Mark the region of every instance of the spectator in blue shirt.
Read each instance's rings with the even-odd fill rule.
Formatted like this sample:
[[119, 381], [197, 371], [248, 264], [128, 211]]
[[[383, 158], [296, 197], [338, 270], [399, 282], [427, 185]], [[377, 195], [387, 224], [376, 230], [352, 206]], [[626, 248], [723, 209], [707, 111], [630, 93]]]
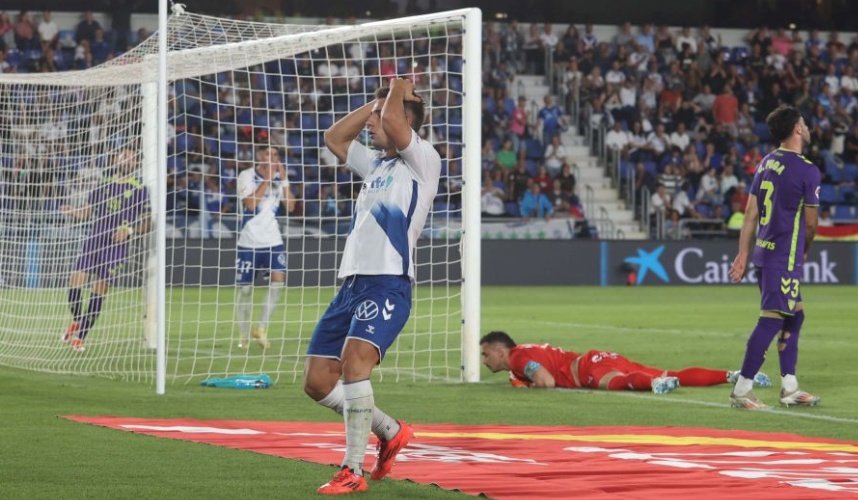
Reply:
[[534, 217], [550, 219], [553, 213], [553, 207], [551, 202], [545, 194], [541, 190], [540, 185], [532, 180], [528, 180], [528, 189], [523, 196], [520, 205], [520, 212], [521, 216], [527, 218]]
[[553, 103], [553, 98], [550, 94], [544, 97], [544, 107], [538, 112], [538, 117], [542, 130], [542, 139], [544, 143], [548, 143], [553, 136], [560, 133], [561, 129], [565, 130], [567, 127], [563, 114], [563, 110], [558, 106]]

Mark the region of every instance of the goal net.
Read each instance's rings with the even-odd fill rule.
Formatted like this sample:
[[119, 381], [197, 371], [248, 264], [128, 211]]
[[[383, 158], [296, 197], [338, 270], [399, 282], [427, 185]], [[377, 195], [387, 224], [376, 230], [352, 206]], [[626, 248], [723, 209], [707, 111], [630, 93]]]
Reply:
[[[0, 365], [61, 374], [84, 374], [145, 381], [155, 380], [157, 325], [166, 323], [166, 375], [168, 382], [197, 382], [204, 377], [264, 372], [285, 383], [298, 380], [314, 325], [336, 292], [338, 263], [361, 182], [324, 147], [323, 133], [334, 121], [372, 99], [374, 90], [396, 75], [411, 79], [428, 105], [426, 122], [420, 133], [440, 151], [443, 163], [439, 192], [417, 248], [415, 289], [411, 319], [380, 367], [380, 376], [411, 380], [472, 381], [479, 377], [476, 337], [479, 327], [479, 123], [480, 35], [478, 10], [466, 10], [353, 25], [304, 25], [249, 22], [176, 12], [168, 20], [168, 132], [167, 179], [158, 179], [157, 34], [130, 51], [93, 69], [62, 73], [0, 75], [0, 248], [5, 264], [0, 271]], [[248, 299], [239, 297], [237, 241], [245, 219], [237, 191], [237, 176], [255, 168], [261, 149], [274, 147], [284, 166], [295, 203], [290, 213], [285, 202], [276, 215], [284, 242], [287, 286], [274, 299], [269, 318], [262, 317], [272, 284], [268, 273], [257, 273]], [[265, 323], [266, 347], [259, 338], [242, 343], [236, 303], [251, 304], [252, 332]], [[155, 277], [161, 265], [166, 271], [167, 288], [158, 288]], [[155, 251], [158, 238], [166, 238], [166, 255], [162, 260]], [[157, 301], [164, 301], [166, 322], [156, 320]], [[463, 254], [474, 277], [463, 273]]]

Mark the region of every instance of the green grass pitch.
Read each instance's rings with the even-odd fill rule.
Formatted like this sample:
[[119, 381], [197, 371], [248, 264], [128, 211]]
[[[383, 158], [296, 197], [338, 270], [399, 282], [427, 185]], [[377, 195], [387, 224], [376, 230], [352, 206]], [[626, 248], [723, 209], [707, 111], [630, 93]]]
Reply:
[[[332, 468], [210, 446], [141, 436], [77, 424], [56, 417], [69, 414], [233, 419], [338, 421], [338, 416], [306, 399], [299, 385], [285, 379], [267, 391], [235, 391], [199, 388], [194, 384], [171, 384], [166, 395], [159, 398], [148, 384], [84, 377], [39, 374], [0, 367], [0, 447], [0, 497], [5, 499], [234, 498], [308, 498], [332, 473]], [[808, 312], [801, 339], [799, 378], [803, 388], [822, 395], [822, 406], [751, 414], [727, 407], [728, 386], [681, 389], [666, 395], [577, 391], [516, 390], [509, 387], [505, 375], [483, 373], [483, 382], [471, 385], [385, 381], [375, 384], [376, 402], [392, 415], [415, 423], [446, 422], [477, 424], [704, 426], [714, 428], [788, 432], [858, 441], [858, 391], [852, 389], [858, 373], [854, 357], [854, 330], [858, 320], [858, 287], [805, 287], [803, 292]], [[520, 342], [547, 342], [574, 350], [600, 349], [617, 351], [637, 361], [667, 369], [694, 365], [734, 369], [740, 364], [746, 339], [757, 315], [758, 294], [753, 286], [706, 288], [483, 288], [482, 331], [504, 329]], [[385, 481], [372, 484], [371, 498], [454, 498], [462, 495], [400, 481]], [[763, 370], [778, 380], [777, 358], [772, 350]], [[775, 404], [778, 387], [756, 391], [764, 401]]]

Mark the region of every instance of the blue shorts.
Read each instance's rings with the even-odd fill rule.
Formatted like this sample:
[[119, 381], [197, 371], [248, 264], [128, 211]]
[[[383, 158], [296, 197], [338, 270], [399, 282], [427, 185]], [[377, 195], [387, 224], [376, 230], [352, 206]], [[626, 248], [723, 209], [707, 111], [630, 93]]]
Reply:
[[278, 246], [263, 248], [251, 248], [237, 247], [236, 270], [236, 284], [252, 284], [256, 271], [286, 271], [286, 258], [283, 245], [276, 245]]
[[308, 348], [307, 356], [341, 359], [341, 354], [347, 338], [359, 338], [372, 344], [379, 350], [379, 362], [384, 356], [386, 351], [393, 343], [410, 316], [412, 289], [408, 276], [376, 275], [355, 275], [347, 278], [319, 321], [315, 329]]
[[776, 311], [790, 316], [795, 314], [797, 304], [801, 303], [800, 279], [801, 272], [797, 270], [792, 272], [770, 268], [757, 268], [756, 275], [761, 295], [761, 310]]

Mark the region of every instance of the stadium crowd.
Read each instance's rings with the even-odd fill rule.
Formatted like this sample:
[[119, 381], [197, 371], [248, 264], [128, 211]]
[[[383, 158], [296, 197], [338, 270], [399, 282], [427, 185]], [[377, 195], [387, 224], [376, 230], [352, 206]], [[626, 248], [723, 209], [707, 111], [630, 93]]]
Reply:
[[[605, 145], [620, 156], [620, 177], [649, 198], [650, 215], [658, 211], [675, 227], [681, 219], [720, 219], [738, 229], [755, 164], [773, 145], [763, 120], [781, 102], [793, 103], [804, 113], [814, 138], [806, 157], [823, 170], [821, 224], [856, 220], [858, 159], [858, 39], [843, 40], [836, 31], [823, 38], [820, 33], [761, 28], [748, 32], [743, 44], [725, 47], [709, 27], [672, 29], [665, 26], [623, 24], [611, 39], [599, 40], [592, 25], [531, 24], [525, 29], [515, 22], [483, 24], [482, 160], [483, 170], [482, 210], [485, 217], [584, 218], [584, 209], [577, 195], [574, 168], [562, 139], [566, 129], [603, 128]], [[211, 216], [208, 223], [222, 232], [235, 231], [229, 216], [236, 212], [235, 179], [253, 160], [253, 144], [270, 143], [284, 148], [292, 188], [303, 216], [322, 220], [325, 231], [347, 231], [352, 199], [360, 187], [321, 144], [321, 133], [340, 115], [363, 103], [383, 80], [395, 74], [413, 74], [421, 91], [428, 91], [434, 106], [429, 132], [443, 159], [442, 185], [434, 207], [455, 217], [461, 209], [461, 77], [460, 38], [451, 37], [447, 46], [442, 40], [352, 45], [329, 48], [324, 58], [303, 57], [266, 63], [264, 71], [231, 72], [176, 82], [171, 86], [169, 207], [177, 228], [189, 227], [202, 210]], [[88, 11], [76, 27], [57, 27], [47, 12], [38, 17], [22, 11], [13, 22], [9, 14], [0, 13], [0, 71], [29, 72], [87, 68], [115, 57], [147, 35], [101, 27]], [[517, 74], [545, 74], [558, 75], [555, 95], [545, 95], [540, 104], [526, 99], [513, 84]]]

